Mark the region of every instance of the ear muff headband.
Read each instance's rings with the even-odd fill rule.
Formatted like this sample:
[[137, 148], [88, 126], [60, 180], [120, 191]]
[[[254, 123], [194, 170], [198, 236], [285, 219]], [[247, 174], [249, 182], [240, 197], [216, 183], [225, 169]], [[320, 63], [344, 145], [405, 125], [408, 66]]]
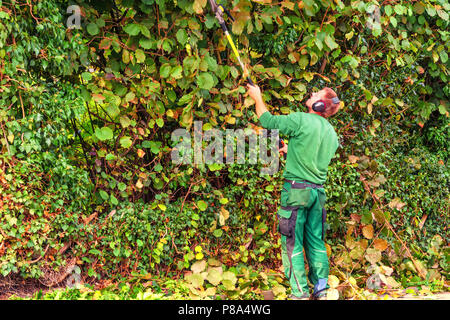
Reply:
[[[312, 109], [317, 112], [324, 112], [326, 108], [327, 105], [325, 101], [321, 100], [319, 100], [313, 104]], [[340, 101], [338, 97], [333, 97], [332, 100], [333, 104], [337, 104], [341, 102]]]

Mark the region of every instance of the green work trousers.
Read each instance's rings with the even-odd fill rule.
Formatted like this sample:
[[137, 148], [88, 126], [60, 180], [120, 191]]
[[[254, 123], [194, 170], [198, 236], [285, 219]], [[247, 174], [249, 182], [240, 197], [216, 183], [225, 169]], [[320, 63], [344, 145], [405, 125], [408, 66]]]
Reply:
[[308, 277], [310, 283], [314, 286], [314, 290], [313, 294], [320, 292], [328, 288], [327, 281], [328, 283], [329, 265], [324, 240], [325, 231], [324, 226], [326, 218], [326, 212], [324, 209], [326, 198], [325, 192], [323, 188], [293, 188], [290, 183], [284, 182], [281, 194], [281, 207], [278, 212], [279, 229], [281, 236], [282, 261], [285, 274], [290, 284], [292, 293], [296, 296], [309, 295], [309, 290], [305, 271], [304, 254], [305, 253], [309, 268]]

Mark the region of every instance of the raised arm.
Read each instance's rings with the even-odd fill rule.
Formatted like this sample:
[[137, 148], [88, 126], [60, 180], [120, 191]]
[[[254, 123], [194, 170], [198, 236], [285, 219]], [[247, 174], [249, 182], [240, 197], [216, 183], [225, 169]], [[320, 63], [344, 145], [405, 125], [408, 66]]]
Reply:
[[247, 84], [248, 92], [249, 96], [252, 97], [255, 102], [256, 113], [258, 118], [260, 118], [263, 113], [267, 111], [268, 111], [263, 101], [260, 89], [258, 86], [254, 85]]
[[262, 127], [266, 129], [278, 129], [280, 133], [289, 136], [295, 136], [300, 134], [301, 122], [301, 113], [293, 113], [289, 115], [272, 115], [267, 109], [263, 101], [260, 89], [258, 86], [247, 85], [248, 91], [249, 96], [253, 98], [255, 102], [255, 106], [256, 112]]

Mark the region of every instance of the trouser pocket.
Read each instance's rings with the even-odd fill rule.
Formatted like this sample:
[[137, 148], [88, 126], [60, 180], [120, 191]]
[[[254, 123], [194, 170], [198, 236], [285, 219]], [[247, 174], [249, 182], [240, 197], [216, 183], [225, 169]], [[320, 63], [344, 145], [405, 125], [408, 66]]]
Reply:
[[[292, 263], [293, 252], [296, 240], [295, 227], [299, 207], [287, 207], [281, 206], [278, 212], [277, 216], [279, 220], [279, 232], [285, 236], [285, 242], [286, 255], [289, 262], [289, 266], [285, 266], [285, 268], [288, 268], [289, 272], [286, 273], [288, 280], [291, 281], [291, 276], [294, 275], [295, 282], [299, 291], [302, 292], [302, 288], [301, 287], [294, 271], [293, 261]], [[283, 247], [283, 241], [282, 243], [282, 249]]]
[[279, 232], [283, 235], [287, 237], [292, 237], [294, 233], [295, 227], [295, 221], [296, 215], [292, 213], [294, 212], [295, 208], [291, 207], [281, 207], [278, 212], [277, 215], [279, 222]]
[[322, 240], [326, 239], [325, 238], [325, 229], [327, 213], [326, 209], [323, 206], [322, 211]]
[[311, 195], [311, 189], [301, 189], [291, 188], [291, 189], [288, 194], [287, 203], [286, 201], [287, 206], [306, 207], [308, 208]]

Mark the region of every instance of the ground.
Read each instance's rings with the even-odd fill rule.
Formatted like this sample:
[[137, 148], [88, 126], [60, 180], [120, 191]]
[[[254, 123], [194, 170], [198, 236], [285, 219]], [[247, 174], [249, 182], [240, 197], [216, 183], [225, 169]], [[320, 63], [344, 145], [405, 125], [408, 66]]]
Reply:
[[[49, 288], [45, 286], [38, 281], [33, 279], [24, 279], [16, 277], [0, 277], [0, 300], [6, 300], [14, 295], [18, 297], [27, 298], [31, 297], [41, 290], [43, 294], [49, 291], [57, 289], [58, 288]], [[410, 288], [397, 290], [388, 292], [386, 291], [380, 291], [375, 294], [367, 296], [368, 299], [375, 300], [450, 300], [450, 292], [432, 293], [423, 289], [419, 291], [415, 286]]]

